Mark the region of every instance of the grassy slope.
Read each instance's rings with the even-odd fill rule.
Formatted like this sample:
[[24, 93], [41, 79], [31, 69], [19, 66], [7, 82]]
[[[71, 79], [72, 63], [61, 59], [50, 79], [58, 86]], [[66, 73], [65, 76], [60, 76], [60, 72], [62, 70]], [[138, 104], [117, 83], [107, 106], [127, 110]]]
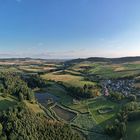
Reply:
[[36, 113], [41, 113], [45, 114], [45, 112], [40, 108], [38, 104], [34, 103], [35, 104], [28, 102], [30, 101], [24, 101], [25, 105], [31, 110]]
[[116, 78], [128, 76], [133, 76], [135, 74], [140, 74], [140, 61], [135, 61], [137, 62], [126, 63], [116, 64], [112, 64], [114, 63], [110, 64], [105, 62], [97, 62], [93, 63], [89, 62], [84, 62], [78, 63], [71, 67], [73, 68], [70, 68], [76, 71], [82, 71], [84, 70], [80, 67], [83, 66], [90, 66], [89, 70], [88, 68], [88, 73], [93, 74], [99, 75], [100, 77], [105, 78]]

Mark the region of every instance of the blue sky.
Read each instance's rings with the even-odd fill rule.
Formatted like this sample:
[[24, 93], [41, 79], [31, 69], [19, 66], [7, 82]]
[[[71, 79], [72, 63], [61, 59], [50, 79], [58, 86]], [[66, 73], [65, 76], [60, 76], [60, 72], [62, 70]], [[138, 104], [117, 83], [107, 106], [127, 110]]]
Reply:
[[139, 41], [140, 33], [140, 0], [0, 0], [0, 57], [29, 57], [52, 58], [66, 58], [93, 57], [95, 56], [110, 57], [133, 56], [140, 55], [140, 39]]

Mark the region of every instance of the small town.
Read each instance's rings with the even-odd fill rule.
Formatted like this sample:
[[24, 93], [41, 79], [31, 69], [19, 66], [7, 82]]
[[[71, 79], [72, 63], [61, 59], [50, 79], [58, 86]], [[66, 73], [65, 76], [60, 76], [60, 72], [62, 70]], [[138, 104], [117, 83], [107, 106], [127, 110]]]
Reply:
[[128, 94], [129, 94], [133, 91], [134, 87], [134, 80], [130, 80], [127, 79], [123, 80], [106, 80], [102, 82], [104, 84], [102, 84], [104, 88], [104, 94], [105, 96], [109, 96], [109, 90], [116, 92], [122, 93], [123, 95], [128, 96]]

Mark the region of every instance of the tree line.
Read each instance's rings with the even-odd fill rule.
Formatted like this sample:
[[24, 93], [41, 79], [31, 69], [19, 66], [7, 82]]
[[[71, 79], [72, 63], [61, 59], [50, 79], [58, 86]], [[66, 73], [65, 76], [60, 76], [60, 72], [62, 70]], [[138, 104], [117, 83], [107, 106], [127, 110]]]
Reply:
[[31, 88], [28, 87], [27, 83], [23, 80], [21, 78], [17, 73], [7, 72], [1, 72], [0, 75], [0, 91], [2, 95], [3, 96], [5, 97], [9, 95], [15, 96], [20, 100], [30, 100], [30, 101], [34, 100], [34, 94], [31, 89]]

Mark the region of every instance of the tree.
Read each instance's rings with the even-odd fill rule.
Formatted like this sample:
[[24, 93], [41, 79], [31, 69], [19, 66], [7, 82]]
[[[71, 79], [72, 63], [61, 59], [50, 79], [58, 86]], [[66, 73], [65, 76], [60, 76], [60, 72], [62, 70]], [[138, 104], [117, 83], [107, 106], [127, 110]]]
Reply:
[[136, 99], [136, 95], [130, 94], [128, 98], [129, 98], [130, 101], [136, 101], [137, 97]]
[[2, 133], [3, 127], [1, 123], [0, 124], [0, 136]]
[[[61, 122], [61, 123], [57, 121], [47, 119], [46, 116], [42, 115], [40, 115], [40, 116], [28, 109], [25, 105], [21, 104], [19, 104], [19, 105], [15, 107], [18, 109], [13, 109], [5, 112], [5, 113], [0, 116], [0, 120], [3, 126], [4, 133], [7, 136], [8, 140], [37, 140], [41, 138], [41, 139], [46, 140], [69, 140], [67, 139], [74, 140], [83, 140], [83, 139], [78, 133], [74, 133], [69, 125], [65, 124]], [[18, 110], [18, 112], [15, 112], [15, 110]]]
[[7, 140], [7, 136], [5, 135], [1, 135], [0, 138], [0, 140]]
[[126, 124], [123, 122], [121, 122], [119, 128], [120, 126], [120, 132], [122, 137], [124, 137], [126, 134]]
[[22, 93], [20, 91], [19, 96], [19, 101], [21, 101], [21, 103], [24, 99], [24, 97]]

